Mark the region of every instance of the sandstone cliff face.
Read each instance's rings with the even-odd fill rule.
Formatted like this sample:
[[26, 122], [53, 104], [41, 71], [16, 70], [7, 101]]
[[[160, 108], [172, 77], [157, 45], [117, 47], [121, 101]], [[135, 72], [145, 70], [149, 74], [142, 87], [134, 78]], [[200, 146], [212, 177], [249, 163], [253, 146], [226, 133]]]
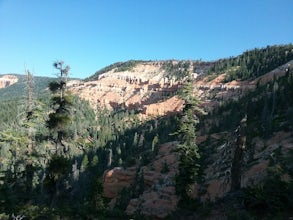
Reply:
[[[148, 117], [159, 116], [182, 111], [183, 102], [175, 94], [181, 83], [165, 77], [165, 72], [160, 68], [160, 64], [148, 63], [139, 65], [131, 71], [117, 72], [113, 70], [101, 75], [98, 80], [90, 82], [77, 82], [70, 88], [73, 92], [90, 101], [93, 106], [99, 105], [111, 109], [121, 106], [131, 109], [140, 109], [142, 114]], [[170, 150], [176, 147], [176, 143], [168, 143], [161, 146], [158, 154], [151, 164], [140, 168], [136, 166], [125, 169], [121, 167], [106, 171], [104, 177], [104, 196], [112, 199], [111, 204], [112, 208], [121, 191], [125, 187], [131, 187], [138, 172], [143, 174], [146, 188], [138, 198], [132, 198], [126, 208], [127, 214], [132, 214], [138, 211], [145, 215], [155, 218], [163, 218], [175, 210], [179, 199], [175, 192], [175, 176], [178, 171], [178, 156]], [[216, 144], [208, 157], [208, 162], [204, 172], [205, 177], [203, 185], [194, 185], [190, 195], [195, 198], [199, 197], [203, 201], [209, 200], [213, 201], [222, 197], [231, 190], [231, 171], [237, 139], [237, 134], [225, 132], [210, 134], [211, 142]], [[225, 73], [212, 80], [208, 80], [200, 74], [193, 73], [195, 89], [194, 91], [202, 101], [204, 106], [207, 111], [211, 110], [224, 101], [238, 99], [249, 91], [254, 90], [258, 83], [264, 84], [276, 77], [284, 76], [287, 64], [262, 76], [257, 79], [239, 82], [235, 81], [224, 83]], [[266, 177], [270, 159], [274, 156], [274, 151], [281, 145], [284, 154], [293, 148], [292, 132], [277, 132], [268, 140], [254, 138], [252, 142], [255, 150], [253, 154], [245, 153], [244, 160], [245, 164], [241, 177], [241, 188], [259, 183]], [[207, 139], [205, 135], [197, 138], [199, 144]], [[169, 169], [167, 173], [161, 172], [165, 164]], [[204, 126], [210, 127], [208, 120]], [[293, 66], [293, 61], [289, 62]]]
[[136, 166], [124, 169], [124, 168], [119, 167], [106, 171], [104, 175], [103, 188], [104, 186], [104, 196], [113, 200], [110, 203], [113, 208], [115, 202], [123, 188], [128, 187], [132, 187], [137, 173], [143, 174], [145, 188], [142, 194], [137, 198], [132, 198], [126, 208], [126, 213], [131, 215], [139, 211], [140, 213], [153, 218], [164, 218], [176, 209], [179, 198], [176, 194], [175, 189], [175, 178], [178, 168], [178, 155], [173, 151], [178, 143], [174, 142], [161, 145], [159, 148], [158, 154], [150, 164], [142, 167], [138, 171]]
[[5, 88], [12, 85], [17, 82], [18, 82], [18, 80], [17, 76], [13, 75], [5, 75], [1, 77], [0, 78], [0, 89], [3, 88]]
[[[110, 109], [114, 109], [122, 106], [129, 109], [141, 110], [143, 117], [147, 117], [160, 116], [176, 112], [181, 111], [183, 103], [174, 96], [182, 84], [173, 77], [163, 68], [163, 62], [143, 62], [136, 65], [132, 70], [117, 72], [117, 69], [113, 69], [105, 73], [101, 74], [97, 80], [86, 82], [74, 80], [69, 82], [68, 86], [71, 91], [84, 99], [89, 101], [94, 109], [98, 106]], [[206, 110], [209, 111], [216, 107], [221, 103], [228, 100], [237, 99], [246, 94], [247, 92], [255, 89], [258, 82], [264, 84], [276, 77], [284, 76], [286, 67], [290, 64], [293, 65], [292, 61], [254, 80], [225, 82], [224, 83], [225, 73], [224, 73], [209, 81], [209, 76], [203, 75], [210, 68], [207, 64], [199, 62], [190, 68], [191, 75], [194, 77], [194, 84], [195, 88], [194, 92], [201, 100]], [[198, 72], [192, 72], [193, 69]]]
[[113, 169], [105, 171], [103, 183], [104, 185], [104, 189], [103, 193], [106, 198], [113, 198], [111, 199], [118, 197], [123, 188], [128, 187], [130, 186], [134, 179], [136, 171], [136, 167], [133, 167], [125, 169], [121, 167], [116, 167]]
[[166, 72], [161, 67], [161, 62], [146, 62], [138, 65], [130, 71], [116, 72], [115, 69], [100, 75], [98, 80], [87, 82], [83, 82], [79, 81], [69, 82], [68, 86], [73, 93], [89, 101], [94, 108], [98, 106], [110, 109], [115, 109], [122, 105], [126, 108], [135, 110], [140, 109], [143, 115], [150, 116], [159, 116], [164, 115], [167, 113], [180, 111], [182, 107], [182, 102], [176, 98], [173, 97], [180, 84], [174, 80], [166, 77]]

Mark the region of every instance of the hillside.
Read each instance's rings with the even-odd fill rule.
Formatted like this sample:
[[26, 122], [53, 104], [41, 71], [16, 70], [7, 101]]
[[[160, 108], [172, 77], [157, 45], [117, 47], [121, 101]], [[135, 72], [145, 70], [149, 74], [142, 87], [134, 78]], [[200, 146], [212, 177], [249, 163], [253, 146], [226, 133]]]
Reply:
[[[177, 80], [177, 77], [181, 77], [179, 71], [178, 76], [169, 76], [164, 66], [169, 63], [173, 66], [180, 66], [179, 61], [155, 62], [141, 62], [143, 61], [137, 63], [130, 69], [121, 72], [119, 68], [112, 69], [99, 75], [97, 80], [82, 82], [72, 82], [72, 86], [69, 86], [73, 93], [89, 101], [93, 107], [100, 106], [104, 106], [109, 109], [116, 109], [122, 106], [130, 110], [138, 110], [147, 115], [152, 115], [156, 116], [163, 115], [168, 112], [178, 111], [182, 103], [177, 99], [173, 97], [181, 82]], [[190, 65], [189, 61], [181, 61], [183, 63]], [[183, 71], [189, 71], [186, 67]], [[169, 103], [164, 105], [165, 100]], [[193, 68], [191, 66], [187, 68]], [[169, 102], [167, 100], [171, 98]]]
[[5, 88], [9, 86], [15, 84], [13, 83], [17, 83], [18, 79], [16, 76], [12, 75], [3, 75], [2, 77], [1, 75], [0, 82], [0, 89]]
[[[293, 54], [293, 45], [286, 45], [284, 46], [273, 46], [261, 49], [255, 49], [244, 53], [239, 56], [212, 62], [192, 61], [179, 61], [175, 60], [161, 61], [130, 61], [123, 63], [117, 63], [104, 68], [84, 81], [75, 81], [70, 83], [70, 87], [73, 93], [90, 102], [93, 107], [101, 106], [110, 109], [123, 108], [139, 110], [144, 117], [164, 115], [173, 112], [180, 111], [182, 104], [175, 96], [185, 77], [190, 73], [194, 79], [195, 93], [205, 104], [205, 108], [216, 105], [223, 101], [238, 98], [246, 92], [256, 87], [257, 83], [265, 83], [280, 75], [284, 74], [284, 70], [290, 65], [292, 66]], [[254, 75], [240, 77], [241, 71], [240, 66], [247, 68], [247, 73], [253, 71]], [[265, 69], [260, 68], [259, 65], [266, 65]], [[239, 78], [235, 79], [235, 75], [239, 75]]]
[[[15, 74], [9, 74], [5, 75], [0, 75], [0, 101], [4, 101], [11, 100], [17, 98], [22, 98], [26, 96], [26, 84], [27, 80], [25, 75]], [[33, 93], [37, 95], [44, 93], [50, 81], [51, 81], [55, 78], [51, 77], [41, 77], [35, 76], [33, 79], [34, 89]]]
[[[245, 134], [246, 144], [245, 153], [238, 159], [242, 164], [237, 172], [242, 172], [240, 185], [245, 189], [266, 181], [271, 184], [270, 180], [266, 180], [268, 173], [283, 163], [287, 154], [293, 150], [292, 127], [292, 74], [289, 74], [293, 61], [292, 60], [256, 78], [238, 81], [225, 82], [225, 73], [219, 74], [215, 79], [210, 79], [208, 75], [193, 73], [194, 79], [194, 91], [203, 102], [202, 106], [209, 112], [208, 116], [203, 117], [198, 132], [198, 143], [204, 157], [201, 184], [197, 183], [192, 190], [192, 194], [197, 200], [214, 202], [228, 195], [235, 180], [232, 166], [237, 150], [237, 130], [241, 125], [241, 120], [246, 116], [248, 129]], [[105, 197], [117, 199], [122, 187], [130, 187], [137, 172], [144, 176], [145, 191], [140, 195], [131, 199], [124, 207], [127, 213], [132, 214], [139, 209], [144, 215], [163, 218], [175, 210], [179, 198], [175, 196], [175, 183], [168, 179], [176, 174], [176, 164], [171, 153], [158, 154], [158, 159], [152, 160], [149, 165], [141, 167], [138, 171], [134, 172], [139, 165], [125, 169], [114, 169], [106, 172], [104, 181]], [[172, 84], [177, 86], [170, 89], [170, 80], [161, 78], [162, 81], [155, 81], [159, 87], [151, 93], [158, 94], [152, 104], [145, 104], [141, 99], [137, 98], [136, 106], [142, 109], [140, 114], [154, 117], [182, 111], [184, 104], [180, 103], [179, 108], [172, 99], [181, 85], [178, 81]], [[136, 67], [145, 74], [140, 74], [134, 70], [133, 76], [147, 76], [145, 69], [150, 69], [150, 62], [141, 66]], [[288, 181], [288, 170], [289, 164], [282, 164], [281, 176]], [[236, 211], [227, 212], [221, 209], [219, 215], [238, 215]], [[278, 151], [279, 156], [273, 160], [273, 166], [268, 157]], [[167, 88], [171, 90], [167, 99], [160, 91]], [[149, 110], [153, 106], [157, 107], [156, 114], [148, 114]], [[120, 73], [115, 74], [104, 75], [110, 81]], [[162, 169], [163, 164], [168, 167], [168, 173], [160, 174]], [[164, 76], [164, 72], [158, 68], [155, 76]], [[254, 203], [248, 210], [257, 211]], [[110, 97], [105, 90], [99, 89], [105, 93], [102, 97]], [[184, 219], [185, 212], [179, 215]], [[115, 88], [119, 91], [119, 82]], [[139, 87], [139, 83], [130, 84]], [[173, 142], [166, 145], [171, 148]], [[125, 108], [129, 107], [126, 100]], [[227, 207], [229, 203], [222, 202]], [[159, 190], [152, 190], [158, 186]], [[108, 191], [115, 192], [109, 195]], [[134, 93], [133, 97], [140, 95]], [[289, 194], [285, 197], [288, 201]], [[278, 97], [277, 101], [272, 97]], [[199, 217], [195, 213], [194, 218]], [[95, 97], [93, 92], [91, 98]], [[274, 92], [273, 88], [278, 88]], [[128, 76], [132, 74], [127, 72]], [[274, 173], [273, 175], [281, 175]]]
[[[25, 76], [13, 76], [14, 83], [6, 83], [8, 76], [3, 80], [6, 88], [0, 89], [2, 100], [10, 99], [2, 103], [0, 114], [2, 119], [0, 135], [0, 219], [9, 219], [16, 215], [32, 219], [214, 219], [289, 219], [293, 217], [293, 169], [293, 69], [293, 48], [291, 44], [251, 50], [238, 56], [211, 62], [186, 60], [138, 61], [119, 62], [104, 68], [85, 80], [56, 81], [49, 86], [48, 95], [36, 99], [31, 110], [19, 106], [18, 100], [10, 98], [25, 95]], [[37, 93], [41, 93], [48, 85], [45, 78], [36, 79]]]
[[[280, 182], [272, 183], [267, 178], [268, 173], [283, 162], [285, 155], [292, 151], [292, 119], [291, 102], [287, 102], [285, 106], [282, 100], [290, 99], [291, 83], [287, 84], [290, 80], [290, 68], [293, 64], [292, 55], [292, 45], [281, 47], [281, 52], [277, 55], [283, 60], [271, 63], [263, 70], [251, 77], [242, 77], [238, 79], [231, 77], [235, 74], [228, 65], [217, 72], [214, 68], [221, 63], [229, 63], [229, 60], [212, 62], [188, 61], [152, 61], [131, 63], [131, 68], [121, 71], [115, 65], [105, 69], [95, 76], [95, 80], [83, 82], [74, 86], [73, 91], [89, 101], [94, 107], [101, 106], [112, 110], [123, 109], [139, 109], [139, 114], [145, 118], [169, 115], [183, 110], [184, 103], [176, 99], [179, 90], [182, 86], [186, 72], [190, 72], [193, 78], [194, 92], [202, 101], [202, 105], [210, 115], [203, 117], [198, 133], [199, 145], [204, 156], [202, 182], [194, 186], [192, 194], [197, 200], [214, 202], [229, 195], [235, 184], [235, 169], [234, 160], [240, 160], [242, 164], [237, 172], [242, 172], [240, 185], [244, 190], [244, 194], [250, 190], [255, 190], [252, 186], [265, 182], [265, 184], [284, 184]], [[134, 172], [139, 165], [125, 169], [115, 168], [107, 172], [104, 181], [105, 197], [112, 198], [117, 199], [122, 188], [132, 186], [135, 182], [135, 175], [143, 175], [145, 189], [141, 195], [132, 197], [129, 202], [123, 206], [128, 214], [132, 214], [139, 210], [144, 215], [163, 218], [176, 209], [176, 204], [180, 199], [175, 196], [175, 183], [168, 179], [177, 172], [175, 163], [166, 159], [165, 163], [169, 171], [161, 176], [157, 174], [162, 168], [157, 168], [155, 164], [164, 164], [159, 157], [168, 158], [174, 156], [167, 154], [160, 155], [148, 165]], [[242, 156], [236, 159], [237, 151], [237, 134], [233, 131], [242, 126], [240, 122], [246, 116], [248, 130], [244, 137], [248, 140], [246, 148]], [[256, 58], [267, 60], [261, 53], [265, 51], [267, 57], [276, 57], [276, 47], [251, 51], [230, 60], [250, 59], [250, 54], [254, 56], [254, 62], [259, 63]], [[275, 101], [269, 88], [277, 86], [278, 90], [273, 92], [278, 98], [278, 107], [274, 106], [272, 115], [265, 113]], [[282, 167], [282, 177], [288, 181], [288, 163]], [[274, 166], [266, 156], [279, 152], [278, 159], [274, 159]], [[225, 210], [220, 209], [218, 215], [228, 215]], [[247, 210], [256, 211], [253, 203]], [[235, 212], [230, 211], [229, 215], [239, 215]], [[153, 191], [154, 187], [159, 187], [159, 191]], [[286, 55], [287, 59], [283, 59], [282, 54]], [[225, 207], [230, 204], [222, 202]], [[265, 103], [264, 109], [259, 108]], [[154, 207], [160, 207], [159, 211]], [[264, 215], [261, 211], [258, 215]], [[220, 159], [216, 155], [221, 155]], [[280, 175], [274, 173], [270, 175]], [[254, 199], [250, 197], [246, 200]], [[239, 211], [243, 212], [243, 207]], [[125, 183], [124, 178], [128, 179]], [[239, 199], [236, 195], [235, 199]]]

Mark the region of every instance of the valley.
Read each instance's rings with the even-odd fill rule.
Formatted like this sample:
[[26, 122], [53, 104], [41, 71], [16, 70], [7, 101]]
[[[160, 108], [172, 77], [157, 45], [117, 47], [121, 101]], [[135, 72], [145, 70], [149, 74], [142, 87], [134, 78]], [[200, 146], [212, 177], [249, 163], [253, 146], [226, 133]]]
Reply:
[[[84, 80], [60, 78], [34, 78], [37, 90], [30, 87], [24, 76], [9, 74], [0, 77], [1, 114], [0, 135], [0, 219], [9, 219], [13, 213], [26, 216], [30, 219], [130, 219], [261, 219], [276, 218], [290, 219], [292, 215], [293, 108], [293, 46], [289, 44], [250, 50], [238, 56], [209, 62], [188, 60], [138, 61], [119, 62], [104, 68]], [[61, 70], [64, 66], [61, 61], [55, 66]]]

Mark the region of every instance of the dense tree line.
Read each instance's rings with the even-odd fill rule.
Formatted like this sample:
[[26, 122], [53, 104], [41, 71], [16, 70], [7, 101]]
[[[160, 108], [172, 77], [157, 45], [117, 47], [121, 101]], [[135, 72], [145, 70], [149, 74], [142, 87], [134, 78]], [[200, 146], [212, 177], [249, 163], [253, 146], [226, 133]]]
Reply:
[[115, 63], [105, 67], [101, 69], [96, 72], [91, 76], [85, 79], [85, 81], [88, 81], [97, 80], [101, 74], [105, 73], [113, 69], [114, 69], [115, 72], [130, 71], [138, 64], [143, 62], [147, 62], [148, 61], [136, 60], [128, 60], [130, 61], [122, 62], [117, 62]]
[[[66, 88], [66, 79], [69, 69], [63, 63], [59, 62], [54, 65], [61, 76], [49, 85], [51, 93], [43, 96], [30, 99], [29, 91], [30, 87], [23, 91], [23, 99], [13, 99], [1, 104], [0, 114], [3, 118], [0, 125], [0, 219], [9, 219], [13, 215], [24, 215], [29, 219], [51, 219], [61, 217], [67, 217], [71, 219], [92, 219], [109, 215], [102, 194], [101, 178], [105, 169], [117, 166], [127, 167], [135, 165], [143, 166], [149, 163], [156, 154], [160, 143], [177, 140], [179, 144], [177, 150], [180, 155], [179, 173], [176, 179], [176, 188], [186, 206], [190, 201], [188, 194], [189, 186], [199, 180], [201, 160], [203, 150], [195, 144], [197, 126], [201, 127], [205, 120], [214, 121], [210, 132], [217, 132], [235, 129], [243, 116], [247, 113], [248, 123], [248, 139], [257, 136], [269, 137], [273, 132], [281, 130], [292, 130], [293, 124], [292, 98], [293, 94], [293, 77], [292, 70], [288, 68], [286, 76], [274, 79], [271, 83], [264, 85], [258, 85], [257, 89], [237, 101], [226, 103], [207, 116], [202, 116], [200, 122], [198, 116], [203, 113], [199, 106], [199, 102], [193, 95], [193, 80], [189, 74], [189, 64], [182, 63], [178, 64], [183, 72], [179, 73], [185, 80], [178, 94], [184, 101], [184, 110], [177, 115], [158, 118], [144, 122], [140, 121], [135, 111], [126, 109], [122, 107], [111, 111], [98, 107], [95, 113], [87, 102], [71, 95]], [[141, 193], [143, 188], [143, 175], [138, 175], [136, 181], [139, 186], [138, 190], [130, 193], [126, 192], [125, 199]], [[123, 208], [125, 204], [121, 201], [117, 203]], [[171, 65], [165, 68], [171, 69], [175, 66]], [[248, 197], [247, 202], [254, 198]]]
[[165, 76], [171, 79], [172, 78], [176, 79], [177, 80], [182, 80], [188, 76], [190, 72], [189, 67], [190, 69], [191, 62], [187, 61], [180, 61], [170, 60], [163, 63], [162, 68], [166, 72]]
[[215, 74], [225, 73], [227, 74], [225, 79], [226, 81], [239, 80], [253, 79], [258, 77], [280, 66], [293, 59], [293, 47], [292, 43], [287, 45], [269, 46], [265, 48], [249, 50], [240, 55], [236, 57], [232, 57], [227, 59], [222, 59], [215, 61], [208, 74]]
[[[24, 75], [12, 74], [14, 75], [18, 78], [18, 82], [12, 85], [2, 89], [0, 89], [0, 101], [9, 101], [20, 98], [19, 95], [23, 93], [23, 99], [25, 96], [23, 92], [26, 90], [27, 83], [26, 85], [27, 79], [28, 78]], [[34, 85], [32, 89], [34, 94], [38, 94], [38, 96], [39, 96], [47, 92], [46, 88], [48, 87], [48, 83], [55, 79], [52, 77], [45, 77], [35, 76], [34, 79]]]
[[160, 118], [141, 123], [134, 110], [119, 109], [111, 111], [98, 107], [96, 114], [90, 107], [88, 103], [70, 94], [66, 88], [66, 79], [69, 69], [63, 63], [59, 62], [54, 65], [59, 72], [59, 77], [48, 85], [51, 93], [39, 97], [29, 98], [35, 94], [30, 92], [32, 88], [24, 88], [22, 98], [5, 102], [0, 110], [2, 116], [0, 138], [0, 215], [3, 219], [11, 217], [13, 213], [24, 215], [30, 219], [51, 219], [55, 216], [67, 216], [80, 219], [103, 215], [105, 211], [102, 195], [101, 178], [105, 169], [117, 166], [131, 166], [138, 162], [142, 165], [147, 164], [157, 152], [158, 144], [175, 139], [168, 134], [175, 131], [177, 120], [174, 115], [167, 118]]
[[[292, 100], [293, 90], [293, 81], [292, 68], [288, 67], [286, 71], [286, 75], [282, 77], [275, 77], [272, 81], [265, 84], [258, 84], [255, 90], [236, 100], [223, 103], [206, 117], [214, 118], [215, 123], [211, 125], [212, 129], [209, 132], [220, 132], [226, 130], [232, 130], [236, 128], [240, 120], [247, 114], [249, 118], [249, 133], [254, 136], [260, 136], [264, 137], [270, 135], [274, 132], [282, 130], [287, 130], [293, 126], [292, 121], [293, 114], [292, 109], [293, 104]], [[221, 115], [221, 117], [217, 116]]]
[[[212, 134], [226, 134], [230, 133], [237, 134], [237, 128], [242, 118], [247, 117], [246, 139], [245, 158], [241, 168], [242, 172], [256, 164], [256, 147], [253, 141], [254, 137], [265, 141], [270, 139], [279, 132], [291, 132], [293, 128], [293, 72], [291, 66], [285, 68], [285, 75], [281, 77], [276, 77], [270, 82], [263, 84], [259, 83], [256, 89], [247, 93], [247, 94], [237, 100], [229, 101], [222, 104], [207, 115], [201, 117], [199, 128], [203, 129], [207, 120], [209, 124], [209, 129], [203, 132], [208, 135], [206, 141], [199, 145], [199, 149], [203, 149], [202, 155], [206, 155], [215, 153], [216, 149], [224, 143], [229, 143], [236, 136], [223, 136], [220, 139], [211, 141]], [[277, 149], [265, 159], [269, 161], [268, 175], [260, 184], [256, 183], [248, 187], [242, 188], [234, 192], [219, 200], [214, 207], [219, 204], [229, 210], [226, 215], [231, 216], [231, 219], [248, 219], [281, 218], [286, 219], [292, 215], [293, 200], [292, 199], [293, 185], [292, 180], [293, 174], [292, 169], [293, 153], [292, 149], [285, 150], [285, 146], [280, 143]], [[241, 207], [240, 209], [230, 210], [231, 204]], [[262, 150], [265, 152], [271, 145], [264, 145]], [[288, 175], [292, 178], [287, 181], [282, 177]], [[206, 160], [204, 163], [208, 165], [211, 161]]]

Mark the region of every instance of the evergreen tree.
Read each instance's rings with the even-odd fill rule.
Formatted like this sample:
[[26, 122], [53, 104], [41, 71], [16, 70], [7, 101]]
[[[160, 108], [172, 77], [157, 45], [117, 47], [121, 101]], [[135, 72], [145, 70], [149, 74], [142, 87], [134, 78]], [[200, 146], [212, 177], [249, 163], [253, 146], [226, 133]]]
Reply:
[[198, 147], [195, 142], [196, 138], [196, 126], [199, 122], [197, 114], [203, 114], [204, 112], [199, 106], [199, 100], [194, 96], [193, 91], [193, 81], [189, 75], [179, 94], [179, 97], [184, 100], [184, 106], [182, 114], [180, 118], [179, 124], [179, 128], [175, 134], [177, 134], [180, 142], [177, 148], [180, 156], [179, 170], [179, 174], [176, 179], [176, 190], [183, 198], [188, 198], [188, 194], [189, 186], [197, 180], [199, 168], [200, 167], [199, 162], [200, 156]]
[[49, 129], [50, 129], [54, 136], [54, 140], [56, 148], [56, 154], [60, 156], [63, 150], [64, 154], [68, 150], [63, 142], [63, 141], [67, 135], [68, 129], [71, 121], [70, 116], [70, 109], [72, 105], [72, 97], [68, 92], [66, 86], [68, 76], [70, 67], [69, 66], [63, 67], [64, 63], [63, 61], [58, 61], [53, 64], [54, 67], [60, 71], [59, 76], [59, 81], [54, 81], [49, 84], [49, 88], [53, 95], [51, 99], [52, 112], [49, 114], [49, 118], [47, 121], [47, 125]]
[[[34, 149], [34, 127], [32, 126], [28, 126], [27, 131], [28, 142], [27, 145], [27, 157], [25, 171], [26, 169], [26, 181], [27, 191], [28, 195], [31, 191], [33, 186], [33, 182], [34, 170], [32, 158], [32, 153]], [[27, 124], [29, 125], [33, 118], [33, 81], [31, 73], [28, 71], [26, 71], [27, 75], [27, 109], [26, 113], [27, 119]]]
[[44, 183], [45, 188], [50, 196], [51, 207], [55, 207], [58, 203], [59, 198], [64, 190], [65, 178], [69, 171], [70, 163], [68, 157], [65, 157], [68, 149], [64, 142], [67, 136], [68, 136], [69, 126], [71, 122], [71, 107], [73, 103], [72, 98], [67, 91], [66, 85], [70, 67], [68, 66], [64, 67], [64, 61], [57, 61], [53, 65], [59, 72], [59, 81], [54, 81], [49, 84], [49, 89], [53, 94], [51, 100], [51, 104], [52, 110], [48, 117], [47, 126], [51, 132], [55, 146], [55, 153], [50, 160], [47, 169], [46, 177]]

